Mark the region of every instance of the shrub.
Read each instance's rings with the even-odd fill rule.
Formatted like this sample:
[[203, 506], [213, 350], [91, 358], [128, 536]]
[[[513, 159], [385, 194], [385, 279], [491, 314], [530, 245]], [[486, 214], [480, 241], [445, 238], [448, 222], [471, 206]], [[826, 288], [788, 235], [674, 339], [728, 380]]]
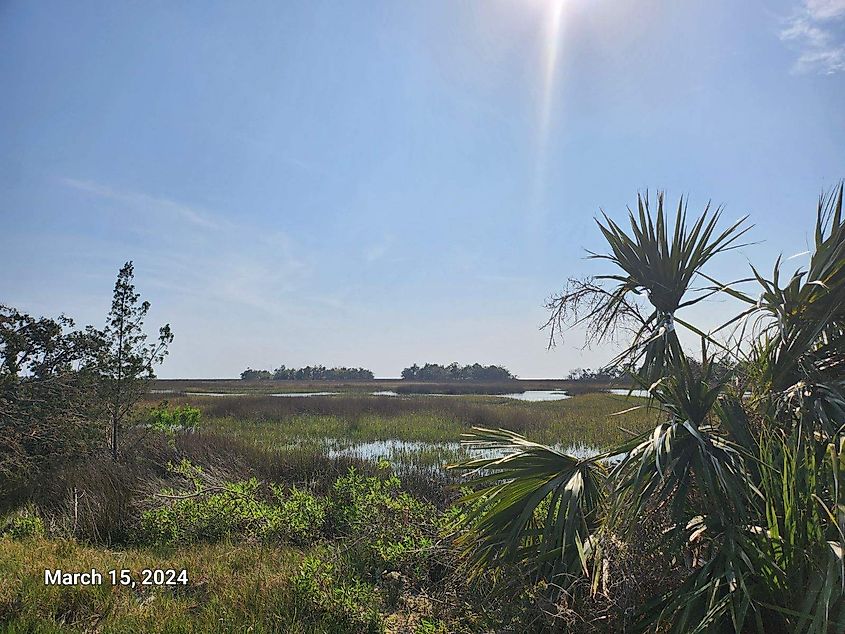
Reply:
[[376, 568], [378, 573], [385, 569], [402, 569], [406, 572], [419, 572], [419, 568], [434, 543], [432, 538], [436, 531], [432, 520], [438, 516], [433, 506], [418, 500], [401, 490], [401, 481], [393, 474], [387, 477], [364, 477], [351, 468], [348, 473], [336, 481], [332, 491], [331, 517], [336, 530], [342, 534], [356, 535], [361, 562], [366, 566]]
[[415, 630], [415, 634], [445, 634], [449, 631], [444, 623], [436, 619], [432, 619], [423, 618], [420, 621]]
[[311, 492], [293, 487], [287, 495], [281, 486], [273, 485], [273, 491], [280, 502], [280, 506], [271, 510], [268, 515], [266, 523], [263, 528], [263, 537], [269, 541], [289, 541], [300, 546], [314, 543], [319, 537], [324, 526], [326, 517], [327, 501], [323, 498], [316, 496]]
[[379, 597], [374, 587], [355, 578], [349, 578], [338, 563], [336, 554], [329, 551], [322, 554], [313, 554], [305, 556], [292, 579], [292, 587], [295, 599], [303, 608], [302, 613], [328, 631], [337, 632], [379, 632], [383, 629], [379, 612]]
[[165, 402], [163, 404], [151, 410], [148, 424], [151, 428], [166, 432], [185, 431], [194, 431], [198, 427], [201, 417], [201, 410], [188, 405], [169, 408]]
[[43, 521], [33, 507], [27, 507], [10, 516], [7, 521], [2, 533], [14, 539], [22, 539], [32, 537], [40, 537], [45, 535], [45, 529]]
[[257, 498], [259, 483], [253, 478], [246, 481], [225, 484], [217, 489], [204, 490], [200, 488], [194, 493], [179, 497], [170, 490], [161, 494], [170, 503], [144, 512], [141, 518], [141, 540], [157, 544], [181, 544], [218, 541], [236, 533], [257, 537], [263, 522], [270, 512], [269, 505]]

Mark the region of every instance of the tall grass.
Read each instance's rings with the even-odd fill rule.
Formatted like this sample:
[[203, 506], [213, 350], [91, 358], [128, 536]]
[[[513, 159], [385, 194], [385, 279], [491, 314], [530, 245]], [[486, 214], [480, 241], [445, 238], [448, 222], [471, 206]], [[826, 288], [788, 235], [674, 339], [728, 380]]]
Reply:
[[653, 424], [656, 413], [644, 407], [627, 415], [623, 430], [616, 413], [637, 405], [645, 405], [645, 400], [602, 393], [589, 393], [561, 401], [527, 402], [489, 396], [413, 397], [408, 398], [352, 396], [285, 398], [249, 396], [229, 397], [179, 397], [171, 400], [175, 403], [185, 403], [201, 408], [209, 429], [251, 441], [267, 449], [304, 439], [330, 438], [353, 440], [397, 439], [433, 442], [459, 441], [462, 434], [473, 426], [500, 428], [526, 433], [545, 442], [587, 445], [603, 449], [631, 437], [626, 430], [639, 433]]

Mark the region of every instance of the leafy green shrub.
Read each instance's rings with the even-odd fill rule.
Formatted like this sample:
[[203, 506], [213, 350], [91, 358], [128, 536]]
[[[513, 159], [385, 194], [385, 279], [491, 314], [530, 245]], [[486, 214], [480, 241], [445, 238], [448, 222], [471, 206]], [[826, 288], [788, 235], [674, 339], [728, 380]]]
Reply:
[[314, 543], [319, 537], [325, 524], [327, 505], [327, 501], [323, 498], [316, 496], [308, 491], [293, 487], [287, 495], [282, 488], [274, 485], [273, 490], [280, 502], [280, 506], [271, 510], [268, 515], [266, 523], [263, 528], [263, 537], [269, 541], [289, 541], [300, 546]]
[[392, 474], [387, 477], [364, 477], [351, 467], [348, 473], [336, 481], [331, 493], [331, 519], [336, 530], [343, 535], [354, 535], [360, 551], [360, 560], [365, 566], [377, 568], [377, 572], [386, 569], [401, 569], [407, 572], [418, 571], [434, 543], [433, 536], [437, 533], [432, 521], [437, 517], [436, 510], [430, 505], [416, 499], [402, 490], [400, 478]]
[[179, 496], [167, 492], [162, 494], [170, 501], [163, 506], [145, 511], [141, 518], [141, 536], [143, 541], [158, 544], [181, 544], [218, 541], [234, 534], [243, 534], [247, 536], [257, 536], [265, 519], [272, 511], [271, 507], [257, 496], [259, 482], [254, 478], [247, 481], [226, 484], [218, 490], [201, 490], [187, 496]]
[[40, 537], [45, 535], [45, 529], [43, 521], [33, 508], [27, 507], [17, 512], [7, 519], [2, 534], [10, 537], [13, 539], [22, 539], [30, 537]]
[[193, 431], [198, 427], [201, 417], [201, 411], [197, 408], [186, 405], [173, 408], [169, 408], [165, 402], [158, 407], [151, 409], [148, 424], [151, 428], [166, 432], [174, 432], [178, 430]]
[[379, 598], [375, 588], [353, 577], [349, 578], [338, 564], [336, 555], [329, 551], [322, 554], [312, 554], [305, 556], [291, 581], [295, 600], [302, 605], [302, 613], [328, 631], [337, 632], [379, 632], [383, 630], [379, 610]]
[[436, 619], [432, 619], [423, 618], [420, 621], [415, 630], [415, 634], [445, 634], [449, 631], [444, 623]]

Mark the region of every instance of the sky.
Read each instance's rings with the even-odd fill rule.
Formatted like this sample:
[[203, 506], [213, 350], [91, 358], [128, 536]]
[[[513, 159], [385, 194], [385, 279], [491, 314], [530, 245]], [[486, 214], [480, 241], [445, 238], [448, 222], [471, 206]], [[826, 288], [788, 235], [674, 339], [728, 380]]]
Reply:
[[[601, 210], [620, 221], [640, 191], [664, 189], [669, 200], [688, 195], [691, 214], [709, 202], [724, 204], [724, 224], [749, 214], [751, 244], [714, 261], [708, 272], [725, 280], [744, 277], [751, 262], [769, 271], [777, 255], [804, 252], [811, 238], [817, 197], [845, 175], [845, 0], [510, 0], [446, 1], [44, 2], [0, 1], [0, 302], [39, 315], [68, 314], [82, 324], [104, 325], [116, 273], [126, 259], [135, 262], [137, 290], [150, 301], [149, 332], [168, 321], [176, 336], [159, 377], [236, 377], [245, 367], [364, 366], [386, 378], [415, 362], [501, 363], [521, 377], [559, 377], [576, 367], [599, 367], [611, 357], [613, 345], [584, 349], [584, 332], [571, 330], [555, 348], [547, 350], [544, 301], [568, 279], [609, 272], [607, 265], [584, 256], [604, 248], [594, 220]], [[721, 299], [694, 307], [686, 317], [708, 328], [722, 322], [733, 306]]]

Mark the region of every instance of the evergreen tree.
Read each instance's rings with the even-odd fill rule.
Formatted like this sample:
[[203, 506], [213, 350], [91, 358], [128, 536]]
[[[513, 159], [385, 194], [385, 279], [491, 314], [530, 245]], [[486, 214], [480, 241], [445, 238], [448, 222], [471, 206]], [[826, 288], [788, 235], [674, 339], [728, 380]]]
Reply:
[[154, 378], [154, 366], [163, 362], [173, 338], [169, 323], [160, 328], [157, 342], [147, 345], [147, 336], [143, 329], [143, 323], [150, 306], [148, 301], [139, 302], [140, 297], [134, 286], [134, 264], [129, 260], [120, 270], [115, 284], [112, 304], [105, 328], [101, 333], [101, 344], [98, 359], [98, 370], [100, 375], [102, 394], [110, 425], [110, 447], [113, 459], [118, 459], [119, 433], [125, 420], [145, 390], [145, 381]]

